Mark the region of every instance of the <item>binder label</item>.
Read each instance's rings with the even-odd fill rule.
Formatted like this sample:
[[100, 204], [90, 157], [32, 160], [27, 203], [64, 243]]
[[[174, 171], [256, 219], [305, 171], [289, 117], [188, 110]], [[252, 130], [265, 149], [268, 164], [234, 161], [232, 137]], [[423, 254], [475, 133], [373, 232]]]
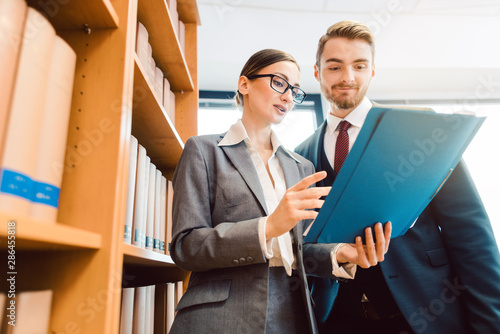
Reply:
[[36, 182], [36, 180], [33, 184], [33, 190], [34, 190], [33, 194], [32, 201], [36, 203], [46, 204], [55, 208], [58, 208], [60, 190], [59, 188], [49, 184], [41, 182]]
[[134, 232], [134, 240], [133, 240], [135, 244], [139, 244], [140, 246], [142, 239], [142, 231], [141, 233], [140, 229], [135, 229]]
[[130, 225], [125, 225], [124, 238], [126, 240], [131, 240], [131, 238], [132, 230]]
[[151, 248], [153, 248], [153, 238], [148, 236], [146, 236], [146, 247]]
[[33, 189], [33, 182], [31, 178], [23, 174], [7, 169], [3, 169], [1, 172], [1, 177], [0, 192], [17, 196], [24, 198], [31, 201], [31, 196]]

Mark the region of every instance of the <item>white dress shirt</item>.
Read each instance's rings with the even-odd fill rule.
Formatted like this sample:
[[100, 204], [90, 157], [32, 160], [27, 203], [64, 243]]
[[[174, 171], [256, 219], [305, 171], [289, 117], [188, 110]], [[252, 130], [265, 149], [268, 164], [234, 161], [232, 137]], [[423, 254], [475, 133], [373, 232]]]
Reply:
[[[249, 151], [252, 160], [257, 172], [264, 194], [269, 215], [275, 210], [284, 195], [286, 191], [286, 184], [282, 168], [275, 154], [281, 143], [273, 131], [271, 134], [271, 141], [273, 153], [268, 161], [269, 169], [274, 182], [274, 187], [268, 172], [263, 161], [258, 152], [252, 145], [245, 128], [240, 119], [229, 130], [218, 145], [221, 146], [229, 146], [237, 144], [244, 141]], [[259, 221], [258, 231], [262, 250], [267, 258], [271, 267], [284, 266], [288, 275], [291, 275], [291, 270], [296, 268], [295, 255], [292, 248], [292, 234], [288, 232], [280, 236], [266, 240], [265, 230], [267, 217], [262, 217]], [[356, 269], [356, 265], [348, 264], [339, 265], [336, 259], [336, 252], [342, 244], [338, 244], [332, 249], [331, 256], [333, 270], [332, 272], [334, 276], [353, 279]], [[297, 160], [290, 154], [291, 159]], [[285, 148], [284, 152], [289, 153]]]
[[349, 151], [350, 151], [362, 127], [370, 109], [372, 108], [372, 104], [368, 98], [365, 96], [361, 103], [344, 118], [346, 119], [342, 119], [333, 115], [329, 112], [327, 116], [327, 127], [324, 138], [324, 151], [333, 170], [334, 162], [336, 140], [338, 135], [337, 125], [343, 120], [348, 121], [351, 125], [347, 130], [349, 137]]
[[[274, 151], [268, 161], [269, 171], [274, 181], [274, 185], [262, 159], [257, 150], [253, 147], [242, 122], [239, 119], [230, 129], [219, 144], [219, 146], [234, 145], [244, 141], [248, 149], [259, 178], [264, 194], [265, 200], [269, 214], [273, 213], [286, 191], [286, 184], [282, 168], [275, 154], [281, 144], [275, 134], [271, 132], [271, 143]], [[291, 275], [292, 269], [296, 269], [295, 261], [292, 246], [291, 233], [287, 232], [280, 236], [266, 240], [265, 231], [265, 225], [268, 217], [262, 217], [259, 222], [259, 234], [261, 242], [261, 246], [265, 255], [269, 260], [270, 266], [284, 266], [288, 275]], [[292, 155], [289, 156], [296, 160]]]

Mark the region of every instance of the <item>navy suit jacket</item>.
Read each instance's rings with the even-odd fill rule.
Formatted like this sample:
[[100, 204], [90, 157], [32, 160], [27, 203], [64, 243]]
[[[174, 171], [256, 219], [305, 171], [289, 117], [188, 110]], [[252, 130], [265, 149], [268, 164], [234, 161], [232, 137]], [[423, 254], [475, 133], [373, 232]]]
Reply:
[[[401, 312], [416, 333], [456, 334], [465, 333], [500, 333], [500, 256], [491, 225], [473, 181], [463, 161], [461, 160], [443, 187], [419, 217], [414, 226], [403, 236], [392, 239], [384, 261], [380, 263], [381, 272]], [[313, 298], [316, 304], [315, 315], [320, 328], [330, 314], [338, 291], [338, 281], [313, 276], [311, 287]], [[313, 135], [296, 148], [296, 152], [313, 162], [317, 170], [321, 169], [321, 154], [326, 126], [326, 120]]]

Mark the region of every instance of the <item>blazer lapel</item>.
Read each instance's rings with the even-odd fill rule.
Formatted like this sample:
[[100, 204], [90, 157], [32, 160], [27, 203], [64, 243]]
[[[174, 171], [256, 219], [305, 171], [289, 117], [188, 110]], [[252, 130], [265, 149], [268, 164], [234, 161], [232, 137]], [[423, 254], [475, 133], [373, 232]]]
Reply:
[[257, 199], [260, 204], [267, 214], [269, 214], [264, 195], [260, 182], [259, 178], [245, 143], [243, 141], [233, 146], [220, 146], [233, 165], [238, 171], [246, 183]]
[[[277, 150], [276, 155], [279, 161], [283, 171], [287, 188], [287, 189], [293, 186], [297, 183], [302, 179], [297, 166], [298, 162], [287, 153], [282, 150], [285, 150], [281, 147]], [[294, 250], [298, 255], [298, 249], [296, 248], [299, 243], [301, 243], [302, 228], [302, 224], [298, 223], [292, 230], [293, 236], [296, 243], [294, 243]]]
[[286, 183], [287, 189], [293, 186], [302, 179], [301, 178], [297, 166], [298, 161], [297, 161], [284, 151], [283, 147], [281, 147], [276, 151], [276, 155], [279, 161], [284, 174], [285, 179]]

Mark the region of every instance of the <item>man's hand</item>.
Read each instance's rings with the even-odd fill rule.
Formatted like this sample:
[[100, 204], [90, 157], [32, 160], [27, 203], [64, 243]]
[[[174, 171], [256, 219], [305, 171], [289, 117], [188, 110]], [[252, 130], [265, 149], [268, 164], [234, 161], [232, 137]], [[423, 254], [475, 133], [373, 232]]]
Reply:
[[358, 265], [363, 268], [368, 268], [375, 265], [384, 260], [384, 255], [387, 253], [390, 241], [392, 229], [392, 225], [391, 222], [387, 222], [383, 228], [381, 223], [377, 223], [374, 228], [375, 234], [375, 242], [373, 238], [372, 230], [369, 226], [365, 230], [365, 235], [366, 245], [363, 245], [361, 236], [357, 236], [354, 244], [343, 244], [337, 251], [337, 261], [340, 263], [345, 263], [347, 262]]

